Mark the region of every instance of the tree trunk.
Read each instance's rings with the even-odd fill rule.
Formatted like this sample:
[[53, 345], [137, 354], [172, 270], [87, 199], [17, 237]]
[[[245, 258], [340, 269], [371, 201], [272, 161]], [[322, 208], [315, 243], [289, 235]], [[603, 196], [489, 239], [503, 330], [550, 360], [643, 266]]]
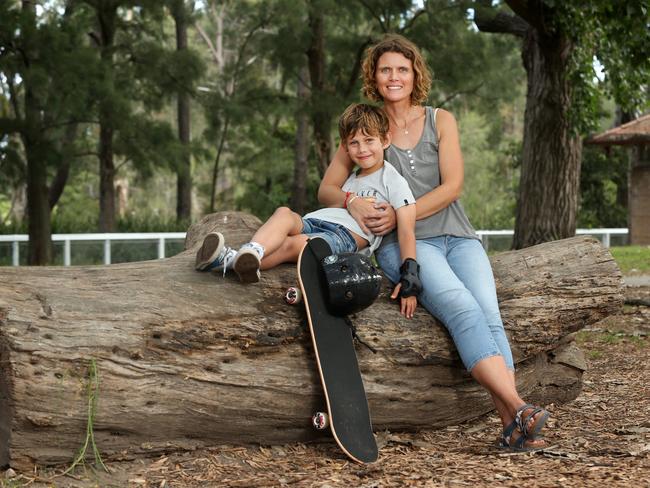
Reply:
[[540, 35], [536, 29], [530, 29], [524, 42], [523, 55], [528, 81], [521, 174], [513, 247], [518, 249], [540, 243], [569, 237], [575, 235], [578, 202], [582, 143], [580, 137], [573, 131], [569, 117], [571, 106], [571, 88], [567, 73], [569, 56], [572, 49], [570, 41], [562, 35], [552, 37]]
[[32, 51], [38, 47], [34, 45], [36, 30], [36, 16], [35, 3], [24, 1], [21, 6], [27, 22], [22, 26], [23, 48], [25, 59], [23, 81], [25, 94], [24, 99], [24, 112], [25, 122], [21, 134], [26, 154], [27, 178], [27, 206], [29, 242], [28, 249], [28, 263], [32, 265], [46, 265], [51, 261], [52, 253], [50, 209], [48, 202], [47, 173], [49, 152], [43, 135], [40, 102], [32, 84], [34, 80], [30, 74]]
[[108, 1], [106, 5], [100, 4], [97, 8], [97, 20], [100, 28], [101, 44], [101, 56], [106, 84], [111, 86], [100, 102], [99, 121], [99, 177], [100, 181], [99, 202], [99, 232], [114, 232], [116, 223], [115, 214], [115, 194], [114, 183], [115, 173], [113, 144], [114, 130], [114, 115], [112, 96], [113, 82], [113, 53], [117, 7]]
[[316, 0], [312, 0], [309, 10], [309, 23], [311, 35], [311, 42], [307, 52], [311, 84], [311, 101], [312, 119], [318, 159], [318, 167], [320, 175], [323, 176], [333, 156], [331, 128], [331, 121], [332, 117], [328, 103], [326, 84], [326, 61], [324, 44], [325, 40], [325, 23], [323, 10]]
[[[177, 97], [177, 114], [179, 139], [185, 150], [182, 161], [178, 161], [177, 176], [177, 207], [176, 211], [177, 221], [183, 221], [188, 222], [191, 218], [191, 211], [192, 203], [191, 199], [192, 189], [191, 164], [190, 151], [190, 97], [188, 91], [180, 87]], [[177, 0], [172, 11], [174, 17], [176, 32], [177, 51], [181, 52], [187, 50], [188, 39], [187, 38], [187, 26], [188, 22], [186, 9], [184, 4], [184, 0]]]
[[306, 209], [306, 194], [309, 150], [310, 146], [309, 135], [309, 118], [304, 106], [308, 104], [309, 94], [309, 88], [306, 83], [309, 73], [308, 68], [305, 66], [300, 70], [297, 81], [297, 95], [298, 107], [295, 114], [297, 128], [296, 131], [295, 148], [294, 175], [291, 196], [291, 208], [300, 215], [304, 214]]
[[74, 123], [70, 123], [66, 127], [62, 141], [60, 151], [64, 158], [60, 163], [48, 191], [48, 202], [50, 209], [53, 209], [57, 204], [63, 192], [68, 181], [70, 171], [72, 155], [72, 149], [77, 137], [78, 131], [78, 124]]
[[[286, 287], [296, 284], [295, 265], [284, 265], [264, 273], [260, 285], [242, 285], [233, 277], [193, 271], [194, 254], [207, 232], [220, 230], [232, 246], [248, 240], [261, 222], [248, 214], [226, 212], [210, 215], [189, 229], [184, 252], [170, 259], [106, 266], [58, 268], [2, 268], [0, 283], [0, 467], [9, 463], [24, 470], [32, 463], [68, 463], [82, 443], [86, 432], [88, 365], [92, 358], [97, 363], [100, 386], [93, 431], [99, 448], [105, 457], [121, 457], [229, 443], [282, 443], [322, 438], [310, 428], [309, 417], [325, 406], [302, 307], [287, 306], [282, 298]], [[584, 361], [570, 334], [619, 310], [623, 301], [621, 275], [608, 251], [592, 238], [578, 237], [495, 256], [493, 262], [501, 309], [518, 368], [518, 387], [524, 398], [544, 404], [575, 399], [580, 389]], [[371, 307], [352, 318], [362, 337], [379, 351], [375, 355], [362, 346], [357, 348], [375, 429], [408, 430], [446, 426], [479, 416], [493, 409], [489, 396], [465, 372], [446, 330], [420, 307], [412, 320], [404, 320], [388, 296], [390, 288], [386, 282], [381, 297]]]

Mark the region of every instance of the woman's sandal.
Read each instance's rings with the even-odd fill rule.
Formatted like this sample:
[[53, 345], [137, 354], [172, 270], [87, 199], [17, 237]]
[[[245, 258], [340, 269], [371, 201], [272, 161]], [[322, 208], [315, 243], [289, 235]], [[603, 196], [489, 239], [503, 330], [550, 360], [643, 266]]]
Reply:
[[[503, 431], [499, 446], [500, 447], [520, 452], [542, 450], [545, 446], [536, 447], [530, 446], [526, 446], [526, 441], [535, 440], [549, 417], [549, 412], [542, 408], [534, 406], [530, 404], [525, 404], [517, 409], [514, 419]], [[511, 438], [517, 429], [520, 435], [515, 439]], [[527, 411], [531, 411], [525, 417], [524, 414]]]

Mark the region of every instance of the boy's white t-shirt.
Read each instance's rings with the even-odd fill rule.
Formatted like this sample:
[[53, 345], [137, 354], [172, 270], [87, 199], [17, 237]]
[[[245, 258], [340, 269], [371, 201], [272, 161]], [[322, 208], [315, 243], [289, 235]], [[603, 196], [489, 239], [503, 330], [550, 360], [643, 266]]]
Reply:
[[[342, 190], [356, 194], [359, 198], [374, 199], [374, 203], [387, 202], [396, 210], [405, 205], [414, 204], [415, 200], [407, 182], [389, 162], [385, 161], [383, 167], [367, 176], [357, 176], [357, 172], [353, 172], [342, 186]], [[341, 225], [352, 232], [368, 240], [369, 244], [361, 253], [369, 255], [380, 246], [382, 237], [370, 233], [366, 234], [345, 208], [323, 208], [307, 214], [302, 218], [314, 218]]]

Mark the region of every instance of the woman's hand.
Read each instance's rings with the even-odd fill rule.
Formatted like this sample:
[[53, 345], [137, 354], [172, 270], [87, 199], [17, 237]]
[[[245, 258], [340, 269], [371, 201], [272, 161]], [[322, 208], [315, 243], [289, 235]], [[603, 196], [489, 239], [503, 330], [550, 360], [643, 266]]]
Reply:
[[[400, 313], [406, 318], [412, 318], [415, 310], [417, 306], [417, 296], [412, 296], [408, 297], [400, 297]], [[391, 295], [391, 299], [396, 299], [399, 295], [401, 287], [401, 283], [398, 283], [395, 287]]]
[[374, 204], [374, 208], [379, 211], [379, 217], [367, 217], [365, 223], [369, 230], [375, 235], [382, 236], [387, 234], [394, 230], [397, 224], [396, 213], [393, 207], [388, 202], [382, 202]]
[[[359, 225], [364, 232], [369, 233], [376, 234], [370, 227], [387, 212], [377, 209], [375, 204], [366, 200], [362, 197], [353, 195], [349, 197], [347, 205], [347, 210]], [[368, 223], [372, 224], [369, 227]]]

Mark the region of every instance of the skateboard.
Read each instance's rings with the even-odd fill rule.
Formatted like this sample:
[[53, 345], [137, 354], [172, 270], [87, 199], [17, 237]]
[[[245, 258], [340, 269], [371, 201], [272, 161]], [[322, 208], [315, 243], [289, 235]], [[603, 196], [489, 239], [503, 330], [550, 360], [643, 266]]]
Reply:
[[312, 421], [315, 428], [326, 428], [328, 424], [335, 440], [347, 456], [359, 463], [372, 463], [378, 459], [378, 448], [373, 434], [371, 420], [367, 400], [354, 346], [352, 331], [345, 318], [333, 315], [328, 311], [326, 299], [327, 288], [321, 268], [321, 260], [331, 254], [331, 249], [324, 239], [316, 237], [309, 240], [298, 258], [298, 277], [301, 293], [295, 293], [297, 289], [289, 289], [285, 298], [288, 302], [296, 296], [304, 302], [318, 368], [326, 400], [327, 414], [320, 412], [316, 413]]

